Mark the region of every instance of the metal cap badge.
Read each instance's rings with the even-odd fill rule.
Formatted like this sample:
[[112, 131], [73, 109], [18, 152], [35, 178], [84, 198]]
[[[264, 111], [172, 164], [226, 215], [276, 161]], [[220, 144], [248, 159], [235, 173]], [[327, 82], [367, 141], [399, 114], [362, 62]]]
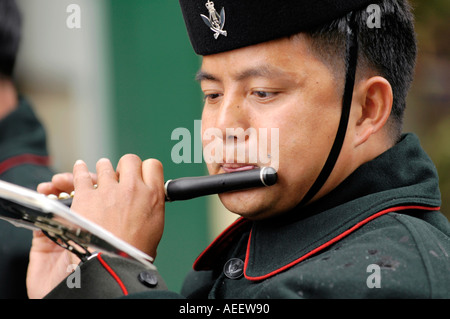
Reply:
[[227, 31], [223, 30], [225, 23], [225, 12], [224, 8], [221, 9], [220, 16], [214, 6], [214, 2], [213, 2], [209, 0], [208, 1], [205, 5], [209, 12], [209, 18], [202, 14], [201, 15], [202, 18], [205, 23], [214, 33], [214, 38], [217, 39], [221, 35], [227, 36]]

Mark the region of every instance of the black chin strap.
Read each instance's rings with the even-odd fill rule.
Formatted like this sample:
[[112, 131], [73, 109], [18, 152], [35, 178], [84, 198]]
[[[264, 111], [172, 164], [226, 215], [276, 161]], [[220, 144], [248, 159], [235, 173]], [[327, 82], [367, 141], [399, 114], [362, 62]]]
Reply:
[[330, 175], [335, 165], [341, 150], [345, 137], [347, 129], [349, 118], [355, 81], [358, 55], [358, 42], [357, 35], [358, 31], [356, 26], [355, 15], [353, 12], [347, 15], [346, 53], [346, 75], [345, 88], [343, 98], [342, 112], [338, 129], [334, 143], [329, 154], [326, 162], [320, 174], [308, 192], [301, 201], [300, 206], [303, 206], [309, 202], [317, 193], [322, 187]]

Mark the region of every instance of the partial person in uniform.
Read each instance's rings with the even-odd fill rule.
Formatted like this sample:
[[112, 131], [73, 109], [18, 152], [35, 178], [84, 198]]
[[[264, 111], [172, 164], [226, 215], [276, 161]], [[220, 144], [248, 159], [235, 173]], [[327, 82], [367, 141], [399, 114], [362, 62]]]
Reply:
[[[421, 147], [417, 135], [401, 133], [407, 93], [413, 79], [417, 48], [411, 8], [407, 0], [327, 0], [243, 1], [179, 0], [194, 52], [204, 57], [197, 77], [205, 96], [201, 130], [219, 132], [215, 138], [245, 144], [246, 151], [256, 139], [240, 136], [238, 132], [253, 129], [279, 130], [279, 145], [269, 151], [270, 157], [238, 162], [233, 151], [207, 164], [210, 174], [226, 174], [270, 165], [277, 169], [278, 181], [274, 186], [220, 194], [222, 204], [240, 217], [200, 254], [180, 293], [168, 291], [159, 273], [127, 259], [99, 254], [80, 265], [81, 289], [70, 289], [64, 280], [68, 264], [80, 262], [72, 255], [54, 244], [39, 232], [34, 236], [27, 281], [29, 296], [33, 298], [113, 298], [125, 296], [156, 298], [450, 298], [450, 228], [448, 220], [440, 213], [441, 200], [436, 169]], [[56, 175], [52, 183], [41, 184], [37, 190], [46, 194], [75, 190], [73, 209], [150, 255], [155, 256], [164, 226], [164, 181], [162, 164], [153, 158], [143, 161], [132, 154], [121, 158], [116, 169], [107, 158], [97, 162], [97, 181], [93, 181], [84, 162], [76, 161], [72, 174]], [[372, 14], [379, 14], [380, 28], [370, 23]], [[204, 138], [204, 148], [211, 141]]]
[[[47, 150], [45, 130], [36, 116], [29, 102], [21, 95], [17, 91], [13, 78], [14, 67], [21, 37], [21, 15], [14, 0], [1, 0], [0, 5], [0, 180], [6, 181], [35, 190], [38, 184], [51, 178], [54, 173], [51, 169], [49, 157]], [[17, 228], [5, 221], [0, 219], [0, 298], [27, 298], [25, 281], [32, 236], [30, 231]]]

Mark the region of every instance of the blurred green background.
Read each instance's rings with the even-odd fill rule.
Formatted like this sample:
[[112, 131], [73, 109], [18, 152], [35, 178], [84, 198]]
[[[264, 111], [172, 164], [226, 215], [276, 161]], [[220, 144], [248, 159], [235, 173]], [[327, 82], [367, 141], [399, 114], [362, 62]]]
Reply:
[[415, 81], [408, 99], [405, 130], [412, 131], [418, 134], [424, 148], [433, 160], [439, 172], [442, 197], [442, 210], [450, 219], [450, 18], [450, 0], [414, 0], [410, 2], [413, 6], [416, 19], [416, 30], [418, 34], [419, 52]]
[[[110, 5], [112, 67], [114, 78], [112, 83], [114, 107], [113, 112], [114, 140], [117, 144], [116, 157], [128, 153], [138, 154], [143, 158], [157, 158], [163, 163], [166, 180], [178, 177], [205, 175], [203, 164], [175, 164], [171, 159], [171, 149], [178, 141], [171, 141], [171, 132], [178, 127], [186, 128], [193, 132], [195, 119], [201, 119], [201, 100], [198, 84], [193, 80], [199, 67], [199, 59], [192, 51], [185, 29], [178, 2], [163, 0], [155, 1], [141, 0], [125, 1], [113, 0]], [[166, 204], [166, 223], [164, 236], [158, 250], [156, 265], [169, 286], [177, 290], [195, 258], [207, 244], [206, 205], [206, 197], [181, 203], [177, 202]]]
[[[192, 51], [177, 0], [18, 0], [24, 13], [25, 24], [24, 37], [17, 73], [17, 80], [22, 90], [33, 102], [49, 133], [49, 143], [56, 171], [69, 171], [78, 158], [84, 159], [93, 171], [97, 159], [108, 156], [115, 164], [124, 153], [135, 153], [143, 158], [158, 158], [165, 165], [165, 179], [206, 174], [204, 164], [174, 164], [170, 157], [172, 147], [178, 142], [171, 139], [171, 132], [178, 127], [187, 128], [193, 136], [194, 120], [201, 118], [201, 91], [193, 78], [200, 65], [200, 59]], [[415, 132], [438, 168], [443, 202], [442, 211], [450, 217], [450, 0], [412, 0], [415, 11], [420, 49], [415, 81], [408, 99], [405, 130]], [[227, 214], [212, 207], [215, 203], [213, 198], [202, 198], [186, 202], [167, 204], [167, 219], [165, 232], [159, 250], [156, 264], [171, 289], [179, 290], [183, 279], [198, 254], [206, 247], [213, 236], [230, 221], [217, 221], [217, 217]], [[82, 29], [70, 29], [66, 27], [67, 6], [72, 3], [80, 4]]]

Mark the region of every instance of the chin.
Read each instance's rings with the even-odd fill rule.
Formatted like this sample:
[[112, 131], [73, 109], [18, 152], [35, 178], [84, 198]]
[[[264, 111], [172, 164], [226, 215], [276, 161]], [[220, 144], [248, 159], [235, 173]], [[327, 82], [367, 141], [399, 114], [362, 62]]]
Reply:
[[252, 220], [257, 220], [267, 218], [273, 214], [272, 208], [274, 204], [268, 193], [268, 189], [261, 188], [263, 189], [258, 189], [225, 193], [219, 194], [219, 197], [222, 203], [228, 210], [245, 218]]

